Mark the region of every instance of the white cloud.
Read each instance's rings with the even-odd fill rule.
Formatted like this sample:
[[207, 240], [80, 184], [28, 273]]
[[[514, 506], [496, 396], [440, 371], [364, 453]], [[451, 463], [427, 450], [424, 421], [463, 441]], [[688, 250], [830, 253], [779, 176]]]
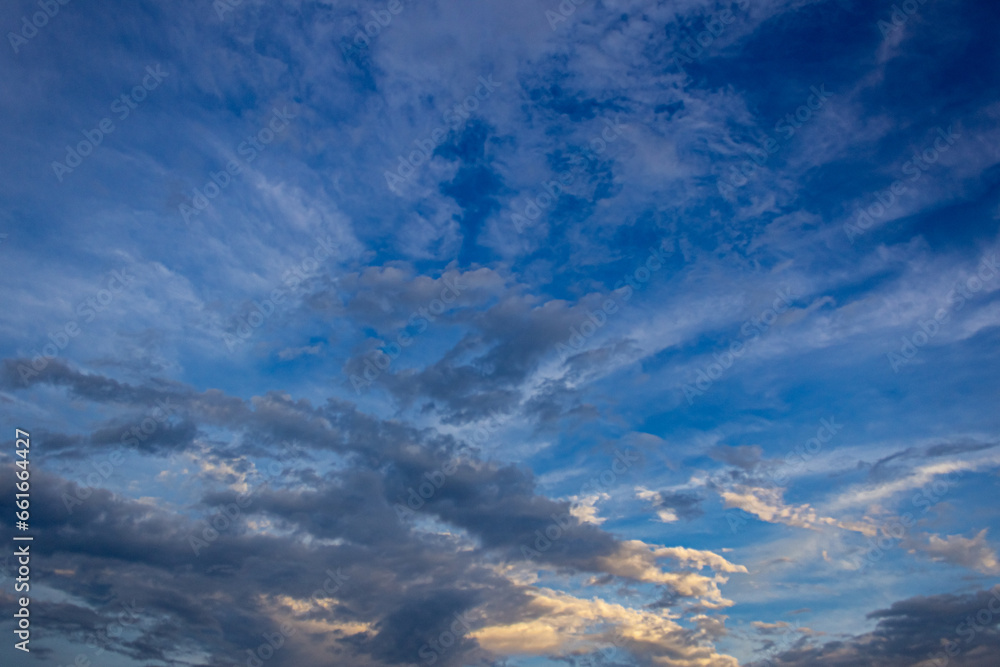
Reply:
[[763, 488], [744, 485], [738, 485], [732, 490], [721, 490], [720, 494], [727, 508], [738, 508], [759, 518], [764, 521], [813, 530], [819, 530], [826, 526], [835, 527], [871, 536], [876, 535], [876, 528], [868, 522], [842, 521], [832, 517], [822, 516], [809, 504], [789, 505], [784, 502], [781, 489], [775, 488]]
[[[674, 667], [738, 667], [737, 660], [697, 641], [696, 634], [680, 626], [670, 612], [633, 609], [596, 598], [584, 600], [559, 591], [543, 588], [531, 588], [523, 590], [531, 599], [518, 615], [526, 620], [492, 624], [487, 620], [485, 626], [470, 633], [484, 649], [500, 654], [513, 655], [576, 655], [601, 649], [616, 641], [623, 648], [648, 657], [650, 664]], [[723, 621], [702, 615], [698, 619], [699, 635], [719, 633]]]
[[994, 548], [990, 546], [986, 540], [988, 529], [984, 529], [971, 538], [965, 538], [958, 535], [949, 535], [942, 537], [938, 535], [929, 535], [926, 543], [914, 541], [909, 541], [910, 552], [921, 552], [928, 555], [934, 562], [944, 562], [965, 567], [986, 574], [995, 575], [1000, 573], [1000, 561]]
[[599, 525], [604, 523], [607, 519], [597, 516], [596, 502], [609, 499], [610, 495], [606, 493], [595, 493], [583, 497], [577, 496], [571, 496], [570, 498], [573, 502], [569, 513], [581, 523]]
[[709, 608], [719, 608], [732, 606], [733, 602], [724, 598], [718, 587], [729, 579], [718, 574], [710, 577], [690, 572], [673, 572], [665, 571], [657, 565], [657, 559], [670, 558], [700, 569], [707, 567], [727, 573], [747, 573], [746, 568], [732, 563], [711, 552], [676, 547], [672, 548], [652, 546], [637, 540], [622, 542], [614, 555], [599, 559], [602, 569], [611, 574], [644, 582], [665, 584], [680, 596], [697, 598], [702, 605]]

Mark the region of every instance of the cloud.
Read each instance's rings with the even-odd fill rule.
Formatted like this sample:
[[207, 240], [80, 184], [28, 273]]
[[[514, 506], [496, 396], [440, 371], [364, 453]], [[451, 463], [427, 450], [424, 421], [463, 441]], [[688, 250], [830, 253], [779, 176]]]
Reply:
[[763, 455], [763, 449], [759, 446], [755, 445], [751, 446], [738, 446], [718, 445], [709, 450], [709, 456], [718, 461], [746, 470], [751, 470], [759, 464]]
[[674, 559], [685, 565], [693, 566], [698, 569], [709, 568], [716, 571], [732, 573], [749, 573], [745, 566], [732, 564], [724, 558], [711, 552], [679, 547], [660, 548], [655, 551], [656, 557], [666, 557]]
[[940, 536], [936, 535], [923, 535], [926, 541], [914, 539], [905, 541], [904, 546], [909, 547], [911, 551], [925, 554], [935, 561], [958, 565], [989, 575], [1000, 574], [1000, 561], [997, 557], [997, 551], [985, 540], [989, 529], [983, 529], [973, 537], [967, 538], [957, 535]]
[[[1000, 70], [980, 66], [997, 60], [995, 5], [928, 3], [884, 36], [890, 6], [808, 0], [742, 0], [725, 9], [698, 0], [589, 2], [481, 0], [471, 12], [453, 2], [329, 2], [265, 2], [157, 4], [110, 0], [98, 10], [71, 4], [10, 53], [0, 105], [5, 206], [1, 208], [0, 412], [33, 435], [32, 517], [43, 534], [31, 565], [42, 583], [31, 612], [52, 637], [39, 661], [69, 665], [90, 636], [135, 601], [141, 618], [120, 635], [99, 638], [109, 663], [232, 667], [286, 627], [293, 630], [266, 666], [423, 664], [429, 650], [444, 667], [507, 661], [732, 667], [763, 641], [781, 665], [918, 665], [956, 636], [955, 664], [995, 664], [995, 623], [968, 636], [958, 624], [981, 610], [970, 586], [999, 572], [990, 502], [996, 472], [995, 365], [1000, 339], [997, 281], [985, 272], [996, 243]], [[844, 573], [846, 554], [909, 511], [917, 523], [885, 557], [883, 587]], [[159, 63], [170, 75], [123, 120], [109, 106]], [[602, 480], [615, 449], [643, 453], [626, 486], [577, 487], [578, 479]], [[51, 165], [91, 139], [105, 114], [116, 125], [70, 174], [56, 180]], [[819, 420], [835, 417], [844, 428], [801, 468], [782, 457], [812, 446]], [[0, 510], [13, 512], [9, 447], [0, 450]], [[933, 513], [916, 510], [952, 473], [964, 473]], [[727, 508], [740, 508], [771, 524], [729, 531]], [[796, 302], [774, 327], [764, 323], [779, 288]], [[259, 150], [269, 119], [286, 106], [295, 118]], [[770, 644], [801, 609], [809, 626]], [[136, 276], [124, 291], [111, 295], [110, 271]], [[892, 362], [904, 335], [916, 352], [901, 367]], [[960, 136], [947, 152], [931, 146], [951, 126]], [[681, 387], [695, 379], [709, 389], [689, 403]], [[22, 11], [8, 2], [7, 22], [16, 41]], [[878, 221], [855, 239], [844, 233], [868, 215]], [[820, 109], [808, 107], [813, 87], [831, 93]], [[889, 592], [900, 602], [864, 620]], [[349, 578], [333, 592], [323, 586], [339, 570]], [[412, 167], [395, 193], [385, 180]], [[499, 86], [476, 97], [485, 77]], [[17, 664], [5, 644], [0, 662]]]
[[[893, 603], [889, 608], [871, 612], [866, 618], [878, 620], [875, 629], [870, 632], [823, 644], [791, 649], [774, 656], [771, 660], [782, 667], [847, 667], [851, 665], [878, 664], [887, 667], [929, 667], [936, 664], [947, 664], [959, 667], [987, 667], [995, 663], [995, 657], [1000, 651], [1000, 588], [962, 595], [941, 595], [911, 598]], [[982, 621], [974, 620], [981, 614]]]
[[[221, 606], [232, 606], [222, 630], [226, 640], [191, 640], [190, 649], [225, 654], [286, 623], [329, 630], [328, 640], [310, 640], [287, 652], [278, 665], [338, 646], [361, 665], [409, 661], [428, 639], [447, 630], [451, 616], [482, 607], [503, 594], [477, 562], [484, 557], [523, 561], [522, 547], [529, 545], [560, 516], [561, 533], [550, 548], [538, 553], [529, 566], [652, 584], [709, 609], [731, 605], [718, 588], [728, 580], [683, 569], [745, 574], [746, 570], [709, 551], [649, 546], [638, 540], [621, 541], [594, 525], [571, 518], [569, 503], [538, 495], [530, 472], [466, 457], [453, 439], [359, 413], [347, 404], [331, 402], [319, 407], [277, 392], [242, 400], [217, 391], [199, 392], [178, 383], [129, 384], [55, 363], [31, 381], [36, 386], [51, 386], [121, 413], [137, 413], [146, 402], [172, 401], [177, 416], [197, 432], [229, 433], [252, 447], [208, 449], [199, 438], [183, 440], [176, 449], [188, 471], [186, 484], [197, 483], [205, 490], [195, 505], [160, 508], [98, 488], [83, 491], [78, 484], [42, 472], [36, 481], [46, 489], [32, 500], [41, 515], [51, 517], [37, 525], [52, 537], [41, 557], [58, 570], [86, 561], [96, 568], [89, 577], [53, 584], [85, 598], [80, 586], [108, 586], [99, 564], [117, 561], [115, 590], [163, 616], [172, 633], [142, 638], [143, 650], [124, 644], [119, 650], [133, 657], [167, 660], [173, 633]], [[308, 601], [332, 565], [340, 566], [358, 587], [337, 592], [337, 604]], [[430, 538], [423, 526], [431, 518], [470, 537], [475, 547], [455, 553], [450, 539]], [[291, 471], [277, 456], [296, 450], [316, 457], [335, 455], [337, 462]], [[433, 580], [400, 588], [397, 558], [407, 559], [407, 573]], [[97, 436], [64, 439], [63, 453], [85, 450]], [[458, 643], [449, 660], [456, 661], [479, 650], [471, 638]], [[179, 569], [188, 572], [187, 594], [171, 589], [170, 578]], [[280, 551], [285, 561], [277, 570], [266, 565]], [[180, 614], [197, 607], [201, 610], [182, 623]], [[508, 586], [506, 595], [513, 601], [522, 594]], [[672, 571], [660, 562], [675, 561], [682, 570]], [[159, 456], [162, 449], [146, 448], [144, 456]], [[117, 432], [117, 427], [100, 426], [98, 433]], [[238, 625], [246, 629], [235, 635], [229, 628]], [[66, 506], [66, 497], [81, 500]]]
[[632, 609], [597, 599], [589, 600], [580, 599], [563, 592], [540, 588], [532, 591], [520, 622], [503, 625], [486, 626], [473, 634], [482, 646], [498, 654], [515, 655], [561, 655], [591, 653], [612, 645], [620, 646], [639, 659], [642, 664], [673, 664], [686, 667], [738, 667], [736, 659], [699, 644], [699, 634], [714, 626], [707, 617], [701, 616], [702, 629], [696, 633], [682, 627], [667, 613]]
[[813, 530], [820, 530], [824, 527], [830, 526], [871, 536], [876, 534], [876, 528], [869, 522], [843, 521], [832, 517], [822, 516], [808, 504], [796, 505], [789, 505], [784, 502], [782, 490], [777, 488], [763, 488], [746, 485], [737, 485], [731, 490], [719, 490], [727, 508], [737, 508], [754, 515], [764, 521]]
[[826, 505], [832, 510], [840, 510], [856, 507], [868, 507], [876, 505], [902, 492], [929, 486], [936, 478], [946, 475], [993, 468], [1000, 465], [1000, 457], [984, 454], [970, 459], [957, 459], [916, 466], [905, 471], [902, 475], [881, 483], [859, 485], [853, 488], [847, 489]]
[[605, 522], [606, 518], [598, 517], [596, 505], [598, 501], [610, 499], [610, 495], [605, 493], [595, 493], [580, 498], [576, 496], [570, 498], [574, 503], [570, 510], [570, 514], [582, 524], [588, 524], [599, 525]]
[[724, 598], [717, 586], [727, 582], [729, 578], [718, 575], [710, 577], [690, 572], [673, 572], [665, 571], [657, 565], [657, 560], [669, 558], [700, 570], [707, 567], [724, 572], [747, 572], [745, 567], [732, 564], [716, 554], [682, 548], [655, 547], [636, 540], [630, 540], [619, 544], [614, 554], [599, 558], [600, 568], [609, 573], [639, 582], [666, 584], [676, 596], [697, 598], [699, 604], [712, 609], [732, 606], [733, 602]]
[[315, 356], [321, 353], [323, 346], [321, 342], [314, 345], [295, 348], [288, 348], [281, 350], [278, 354], [279, 359], [286, 361], [293, 360], [307, 355], [311, 356]]
[[637, 497], [651, 502], [657, 513], [659, 520], [664, 523], [671, 523], [683, 519], [688, 522], [704, 515], [704, 510], [700, 507], [703, 499], [695, 494], [683, 492], [664, 491], [654, 492], [640, 487], [636, 489]]

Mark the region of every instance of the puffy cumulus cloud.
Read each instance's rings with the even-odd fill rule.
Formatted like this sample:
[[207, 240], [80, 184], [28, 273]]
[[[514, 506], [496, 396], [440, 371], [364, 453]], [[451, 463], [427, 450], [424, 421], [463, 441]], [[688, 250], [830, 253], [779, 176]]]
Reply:
[[637, 540], [631, 540], [620, 544], [612, 555], [598, 559], [602, 569], [610, 574], [641, 582], [665, 584], [676, 595], [685, 598], [696, 598], [699, 604], [712, 608], [732, 606], [733, 602], [722, 597], [719, 585], [727, 582], [728, 578], [717, 574], [711, 577], [691, 572], [673, 572], [665, 570], [657, 564], [658, 559], [671, 559], [700, 570], [705, 567], [728, 573], [747, 573], [745, 566], [734, 565], [714, 553], [688, 549], [651, 546]]
[[925, 535], [923, 539], [908, 540], [903, 544], [910, 547], [911, 552], [919, 552], [929, 556], [932, 560], [962, 566], [989, 575], [1000, 574], [1000, 560], [998, 560], [996, 549], [987, 542], [988, 529], [983, 529], [973, 537], [967, 538], [960, 535]]
[[770, 657], [777, 667], [852, 667], [858, 665], [878, 665], [886, 667], [932, 667], [946, 665], [957, 667], [990, 667], [996, 664], [996, 657], [1000, 652], [1000, 586], [970, 594], [915, 597], [893, 603], [890, 607], [869, 613], [866, 618], [877, 620], [875, 628], [870, 632], [818, 645], [797, 646]]
[[698, 633], [707, 640], [711, 641], [715, 641], [730, 634], [729, 630], [725, 624], [728, 616], [721, 614], [714, 615], [700, 614], [695, 614], [688, 619], [698, 628]]
[[724, 632], [724, 619], [698, 615], [694, 619], [699, 630], [693, 631], [677, 624], [677, 616], [665, 611], [638, 610], [598, 599], [584, 600], [564, 592], [536, 587], [529, 592], [518, 623], [488, 624], [472, 633], [481, 646], [497, 654], [518, 655], [578, 656], [600, 650], [610, 644], [626, 650], [640, 665], [671, 665], [690, 667], [738, 667], [738, 661], [703, 644], [702, 639]]
[[745, 566], [733, 564], [721, 556], [711, 552], [681, 547], [657, 548], [654, 554], [658, 557], [665, 557], [674, 559], [687, 566], [694, 566], [698, 569], [708, 568], [717, 571], [732, 573], [736, 572], [747, 573], [748, 571]]
[[582, 524], [602, 525], [607, 519], [598, 516], [596, 504], [600, 501], [609, 499], [611, 494], [603, 493], [594, 493], [583, 497], [573, 496], [569, 498], [574, 502], [570, 509], [570, 514]]

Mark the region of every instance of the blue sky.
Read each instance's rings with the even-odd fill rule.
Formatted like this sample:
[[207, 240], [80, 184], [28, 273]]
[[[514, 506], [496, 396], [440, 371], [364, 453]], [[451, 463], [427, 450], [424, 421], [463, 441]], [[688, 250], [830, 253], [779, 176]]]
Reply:
[[[0, 400], [4, 511], [14, 513], [15, 427], [32, 433], [32, 652], [0, 646], [5, 665], [68, 665], [79, 659], [117, 667], [281, 665], [615, 665], [701, 667], [993, 666], [1000, 651], [1000, 528], [993, 498], [1000, 487], [997, 351], [1000, 340], [1000, 74], [995, 7], [989, 2], [811, 0], [474, 2], [25, 2], [3, 6], [0, 246]], [[1, 562], [3, 609], [16, 607], [11, 558]]]

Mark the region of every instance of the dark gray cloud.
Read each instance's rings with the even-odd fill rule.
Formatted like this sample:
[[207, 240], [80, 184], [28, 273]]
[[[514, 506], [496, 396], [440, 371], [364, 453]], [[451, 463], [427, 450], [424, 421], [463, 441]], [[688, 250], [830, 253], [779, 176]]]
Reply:
[[[574, 332], [603, 297], [595, 294], [572, 305], [560, 300], [526, 296], [511, 289], [487, 309], [470, 316], [468, 323], [473, 329], [436, 361], [418, 370], [388, 371], [377, 378], [403, 406], [419, 404], [433, 405], [446, 423], [466, 423], [483, 419], [493, 410], [508, 411], [527, 397], [533, 401], [527, 415], [543, 422], [553, 419], [581, 406], [558, 407], [552, 390], [528, 397], [524, 392], [523, 382], [535, 371], [542, 360], [561, 351], [560, 345], [572, 352], [571, 342]], [[587, 354], [585, 359], [578, 354], [568, 362], [571, 369], [570, 377], [578, 376], [587, 369], [600, 367], [610, 356], [623, 353], [628, 346], [623, 343]], [[345, 366], [345, 372], [363, 373], [363, 360], [355, 357]]]
[[[98, 488], [70, 517], [61, 503], [63, 493], [74, 493], [74, 484], [41, 472], [36, 475], [34, 501], [37, 528], [47, 539], [35, 543], [35, 577], [87, 604], [35, 602], [38, 618], [54, 620], [49, 630], [83, 641], [114, 619], [123, 600], [141, 610], [130, 634], [99, 639], [106, 649], [141, 660], [155, 660], [174, 665], [179, 647], [210, 653], [213, 665], [245, 664], [244, 650], [262, 643], [262, 636], [280, 631], [284, 600], [308, 600], [325, 585], [330, 569], [346, 577], [333, 605], [312, 607], [311, 618], [330, 625], [368, 623], [372, 630], [352, 633], [345, 645], [373, 658], [368, 662], [344, 655], [335, 664], [398, 664], [415, 661], [417, 649], [431, 633], [450, 623], [450, 614], [464, 611], [480, 600], [471, 589], [499, 591], [511, 585], [477, 564], [471, 554], [453, 554], [450, 544], [415, 540], [393, 515], [367, 511], [360, 497], [369, 481], [360, 477], [307, 522], [302, 516], [303, 506], [280, 505], [275, 497], [252, 502], [240, 522], [257, 513], [279, 510], [301, 521], [300, 532], [313, 528], [316, 536], [337, 535], [347, 542], [338, 546], [308, 546], [300, 540], [274, 535], [251, 534], [238, 527], [225, 530], [195, 554], [190, 539], [203, 534], [204, 523], [147, 504], [123, 499]], [[321, 634], [307, 639], [304, 632], [273, 658], [275, 665], [311, 664], [330, 643]], [[455, 651], [455, 661], [475, 646], [471, 641]], [[217, 495], [204, 500], [222, 503], [230, 498]], [[4, 496], [13, 497], [11, 483], [4, 483]], [[5, 497], [1, 509], [13, 511]], [[5, 480], [14, 478], [5, 467]]]
[[[64, 389], [69, 396], [120, 414], [97, 423], [87, 435], [37, 434], [55, 445], [46, 456], [81, 459], [116, 445], [132, 424], [156, 425], [135, 454], [156, 458], [168, 453], [202, 454], [199, 432], [239, 433], [242, 446], [213, 445], [212, 460], [232, 462], [224, 473], [213, 466], [193, 475], [205, 491], [182, 506], [162, 507], [114, 495], [95, 477], [85, 486], [42, 471], [36, 474], [32, 509], [47, 540], [38, 546], [36, 564], [55, 586], [83, 603], [39, 604], [39, 614], [61, 618], [60, 634], [78, 641], [102, 622], [101, 599], [133, 600], [144, 612], [127, 634], [102, 640], [104, 648], [136, 659], [175, 664], [183, 651], [213, 656], [206, 665], [221, 666], [280, 630], [283, 621], [311, 622], [326, 630], [302, 635], [274, 654], [272, 665], [310, 664], [319, 659], [354, 665], [411, 664], [425, 643], [449, 629], [455, 614], [486, 613], [516, 623], [529, 601], [522, 587], [492, 570], [491, 562], [515, 562], [548, 569], [636, 581], [649, 576], [649, 570], [634, 567], [638, 551], [629, 551], [627, 567], [619, 561], [627, 545], [598, 527], [573, 520], [568, 501], [554, 501], [538, 493], [533, 475], [519, 466], [484, 463], [453, 437], [360, 413], [355, 407], [332, 399], [319, 406], [275, 392], [243, 401], [216, 391], [199, 392], [178, 383], [128, 384], [55, 362], [29, 382]], [[455, 664], [484, 654], [467, 632], [441, 658], [441, 664]], [[351, 579], [332, 599], [308, 602], [334, 568]], [[272, 459], [267, 476], [252, 475], [245, 458], [249, 452]], [[526, 560], [525, 551], [557, 523], [561, 536]], [[4, 474], [0, 511], [12, 511], [12, 475]], [[450, 528], [451, 536], [420, 527], [431, 518]], [[148, 418], [163, 401], [172, 408], [168, 419]], [[244, 478], [252, 494], [240, 494], [233, 488]], [[323, 464], [324, 455], [337, 455], [338, 465]], [[472, 547], [456, 551], [456, 535]]]
[[656, 497], [653, 501], [654, 506], [660, 509], [670, 509], [679, 519], [688, 520], [692, 520], [704, 515], [704, 511], [701, 506], [703, 499], [701, 496], [691, 493], [662, 491], [657, 493]]
[[846, 639], [787, 650], [771, 658], [778, 667], [855, 667], [861, 665], [878, 665], [882, 667], [910, 667], [919, 664], [959, 667], [994, 667], [1000, 654], [1000, 587], [968, 594], [916, 597], [894, 603], [888, 608], [869, 613], [868, 618], [878, 620], [872, 632]]

